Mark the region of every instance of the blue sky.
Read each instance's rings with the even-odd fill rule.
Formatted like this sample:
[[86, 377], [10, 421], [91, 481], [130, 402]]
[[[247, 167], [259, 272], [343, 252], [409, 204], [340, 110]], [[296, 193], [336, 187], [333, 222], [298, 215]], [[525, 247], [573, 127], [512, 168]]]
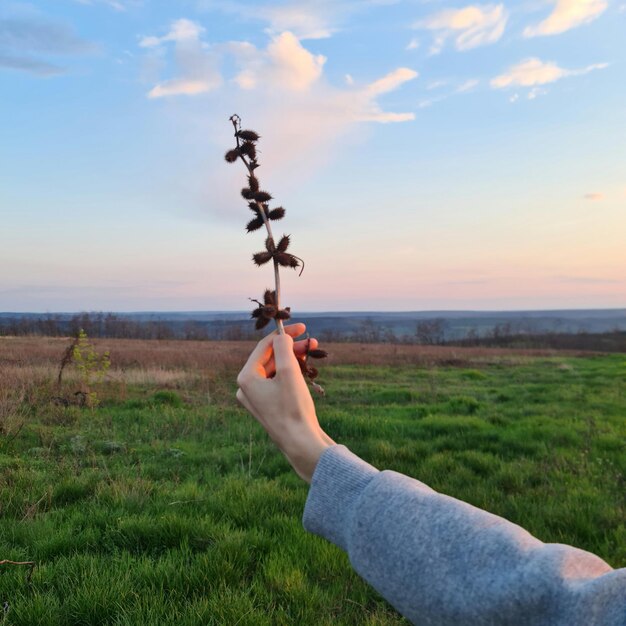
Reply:
[[293, 251], [307, 261], [303, 275], [284, 272], [284, 302], [299, 310], [509, 309], [626, 307], [626, 3], [615, 0], [539, 0], [478, 4], [438, 0], [357, 0], [264, 3], [223, 0], [58, 0], [32, 3], [4, 1], [0, 6], [0, 263], [0, 311], [145, 310], [241, 310], [272, 281], [271, 269], [253, 267], [250, 254], [262, 249], [262, 235], [243, 231], [250, 214], [238, 193], [244, 181], [242, 168], [222, 160], [234, 140], [227, 118], [234, 112], [261, 134], [259, 179], [288, 211], [277, 232], [291, 233]]

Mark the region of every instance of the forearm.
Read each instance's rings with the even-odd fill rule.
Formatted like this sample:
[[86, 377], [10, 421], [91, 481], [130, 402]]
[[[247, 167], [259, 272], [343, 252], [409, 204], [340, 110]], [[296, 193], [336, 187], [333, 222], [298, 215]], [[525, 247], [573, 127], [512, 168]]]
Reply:
[[435, 492], [423, 483], [394, 472], [380, 472], [352, 454], [344, 446], [333, 446], [322, 455], [314, 475], [303, 518], [305, 528], [328, 539], [347, 551], [354, 569], [409, 619], [419, 624], [527, 624], [564, 625], [589, 624], [624, 626], [626, 622], [626, 570], [614, 571], [598, 557], [573, 547], [542, 543], [518, 526], [467, 504]]

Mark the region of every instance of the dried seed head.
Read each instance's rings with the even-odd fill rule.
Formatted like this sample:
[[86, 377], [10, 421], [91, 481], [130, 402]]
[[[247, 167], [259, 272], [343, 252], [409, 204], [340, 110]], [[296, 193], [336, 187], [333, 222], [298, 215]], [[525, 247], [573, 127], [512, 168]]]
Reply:
[[308, 378], [312, 380], [318, 377], [319, 372], [318, 372], [317, 368], [310, 366], [307, 369], [307, 374]]
[[258, 331], [259, 330], [265, 327], [270, 322], [270, 318], [263, 317], [259, 317], [256, 322], [255, 327]]
[[263, 218], [259, 216], [249, 221], [246, 227], [247, 232], [252, 232], [257, 230], [263, 227], [264, 223]]
[[290, 311], [287, 307], [286, 309], [282, 309], [276, 312], [276, 319], [285, 320], [291, 319], [290, 318]]
[[251, 175], [249, 176], [248, 177], [249, 187], [252, 191], [256, 193], [259, 189], [259, 182], [258, 180], [255, 176]]
[[288, 248], [290, 241], [290, 236], [288, 235], [284, 235], [280, 240], [276, 247], [279, 252], [285, 252]]
[[235, 149], [233, 149], [226, 152], [225, 156], [225, 160], [230, 163], [234, 162], [239, 158], [240, 154], [239, 150]]
[[251, 130], [242, 130], [237, 132], [237, 136], [246, 141], [257, 141], [260, 137], [257, 133]]
[[271, 253], [275, 252], [275, 244], [273, 238], [269, 235], [266, 239], [265, 244], [266, 250]]
[[272, 198], [272, 197], [268, 192], [264, 191], [259, 191], [254, 194], [254, 199], [258, 201], [259, 202], [269, 202]]
[[299, 267], [299, 263], [297, 259], [292, 255], [288, 253], [282, 252], [276, 252], [273, 256], [280, 265], [286, 267], [290, 267], [294, 269]]
[[245, 141], [239, 148], [241, 153], [251, 158], [252, 159], [256, 159], [256, 149], [255, 144], [249, 141]]
[[242, 188], [241, 193], [242, 197], [247, 200], [253, 200], [255, 195], [253, 191], [249, 188]]
[[329, 355], [328, 354], [325, 350], [319, 349], [312, 349], [307, 352], [308, 357], [317, 358], [315, 359], [325, 358]]
[[256, 265], [260, 266], [268, 262], [272, 259], [272, 253], [268, 252], [261, 252], [253, 255], [253, 260]]
[[271, 209], [267, 215], [270, 220], [278, 220], [283, 218], [285, 214], [285, 209], [281, 207]]

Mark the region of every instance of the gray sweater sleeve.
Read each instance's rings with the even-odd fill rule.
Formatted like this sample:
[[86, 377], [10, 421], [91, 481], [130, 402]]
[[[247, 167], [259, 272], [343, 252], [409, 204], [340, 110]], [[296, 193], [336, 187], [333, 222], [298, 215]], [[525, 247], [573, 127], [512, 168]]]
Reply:
[[324, 451], [315, 470], [303, 515], [304, 528], [325, 538], [346, 551], [355, 570], [412, 623], [422, 625], [626, 626], [626, 569], [614, 570], [598, 556], [570, 546], [543, 543], [515, 524], [458, 500], [438, 493], [419, 481], [393, 471], [380, 471], [365, 462], [341, 445], [334, 445]]

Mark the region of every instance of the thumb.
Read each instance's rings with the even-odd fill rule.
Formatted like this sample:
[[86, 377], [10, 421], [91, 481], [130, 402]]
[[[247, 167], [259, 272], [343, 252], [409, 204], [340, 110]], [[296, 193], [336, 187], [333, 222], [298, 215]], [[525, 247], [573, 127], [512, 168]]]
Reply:
[[276, 369], [277, 374], [290, 371], [295, 369], [299, 371], [299, 366], [293, 351], [293, 338], [285, 333], [274, 337], [273, 344]]

